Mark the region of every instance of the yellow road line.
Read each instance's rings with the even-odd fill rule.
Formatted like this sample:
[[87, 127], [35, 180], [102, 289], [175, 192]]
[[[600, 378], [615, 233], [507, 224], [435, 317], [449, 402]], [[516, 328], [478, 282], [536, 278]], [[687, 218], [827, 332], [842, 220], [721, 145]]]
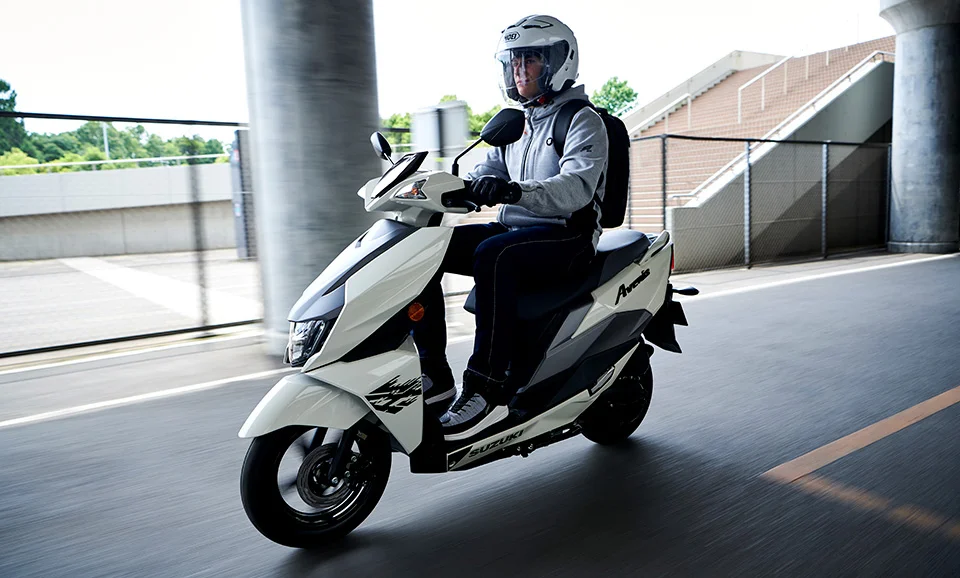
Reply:
[[806, 475], [792, 482], [786, 482], [786, 484], [816, 496], [825, 498], [879, 514], [892, 521], [921, 531], [943, 535], [952, 540], [960, 541], [960, 524], [936, 513], [910, 504], [897, 505], [885, 498], [862, 489], [841, 484], [822, 476]]
[[884, 438], [926, 418], [960, 401], [960, 385], [952, 389], [878, 422], [812, 451], [795, 459], [775, 467], [761, 475], [762, 477], [786, 483], [791, 483], [845, 456]]

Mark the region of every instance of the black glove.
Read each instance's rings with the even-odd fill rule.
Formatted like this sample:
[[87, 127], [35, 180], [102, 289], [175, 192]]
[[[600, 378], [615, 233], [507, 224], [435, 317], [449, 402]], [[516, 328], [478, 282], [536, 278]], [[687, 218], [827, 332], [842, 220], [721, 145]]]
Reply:
[[517, 202], [521, 199], [522, 192], [518, 184], [492, 175], [486, 175], [473, 180], [471, 184], [471, 192], [481, 204], [488, 206], [492, 206], [503, 203], [508, 204], [512, 204]]

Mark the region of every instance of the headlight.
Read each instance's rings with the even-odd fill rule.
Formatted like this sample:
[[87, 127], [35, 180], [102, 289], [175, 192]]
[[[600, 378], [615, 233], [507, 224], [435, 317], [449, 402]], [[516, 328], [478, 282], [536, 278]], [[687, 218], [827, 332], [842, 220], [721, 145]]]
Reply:
[[290, 329], [287, 350], [287, 358], [290, 364], [295, 367], [302, 365], [320, 348], [326, 335], [328, 322], [320, 319], [315, 319], [302, 322], [294, 322], [290, 324]]
[[394, 194], [393, 197], [397, 199], [414, 200], [423, 200], [427, 199], [426, 195], [422, 192], [422, 188], [426, 182], [426, 180], [418, 180], [409, 187]]

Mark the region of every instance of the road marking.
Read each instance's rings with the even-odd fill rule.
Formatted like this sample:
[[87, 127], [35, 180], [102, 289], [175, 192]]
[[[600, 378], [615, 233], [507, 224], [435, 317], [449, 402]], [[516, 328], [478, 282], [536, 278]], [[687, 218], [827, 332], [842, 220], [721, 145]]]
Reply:
[[200, 340], [193, 338], [189, 341], [119, 352], [99, 354], [93, 354], [80, 358], [59, 361], [4, 370], [0, 370], [0, 376], [47, 369], [59, 367], [125, 357], [210, 343], [217, 343], [259, 336], [263, 334], [263, 330], [255, 330], [236, 335], [229, 335], [204, 338]]
[[861, 509], [877, 512], [883, 512], [891, 509], [892, 503], [888, 500], [875, 494], [860, 489], [842, 485], [821, 476], [809, 475], [796, 481], [796, 487], [809, 493], [818, 495], [859, 507]]
[[960, 401], [960, 385], [943, 393], [810, 452], [795, 459], [775, 467], [762, 474], [762, 477], [786, 483], [791, 483], [851, 453], [867, 446], [926, 418]]
[[[199, 286], [193, 283], [181, 281], [161, 275], [114, 264], [97, 258], [82, 257], [58, 259], [65, 265], [115, 286], [137, 297], [147, 300], [191, 319], [197, 319], [200, 314]], [[207, 300], [212, 324], [228, 320], [256, 318], [260, 316], [261, 308], [260, 303], [254, 300], [235, 296], [224, 292], [207, 288]]]
[[892, 501], [865, 490], [841, 484], [825, 477], [814, 475], [808, 475], [786, 484], [812, 495], [828, 499], [881, 515], [891, 521], [928, 533], [939, 533], [952, 540], [960, 541], [960, 524], [936, 513], [910, 504], [895, 505]]
[[82, 405], [8, 420], [0, 422], [0, 429], [59, 419], [84, 413], [88, 413], [106, 409], [183, 395], [217, 388], [237, 382], [263, 378], [299, 370], [291, 368], [282, 368], [243, 375], [143, 394]]
[[[683, 298], [683, 302], [692, 301], [698, 301], [778, 287], [804, 282], [860, 273], [892, 268], [947, 259], [957, 258], [958, 254], [949, 254], [908, 260], [885, 264], [869, 266], [817, 274], [759, 284], [733, 289], [720, 291]], [[691, 277], [695, 274], [687, 274]]]
[[892, 521], [929, 533], [940, 533], [952, 540], [960, 541], [960, 524], [936, 513], [910, 504], [895, 505], [891, 500], [861, 489], [841, 484], [813, 472], [841, 458], [876, 442], [953, 405], [960, 402], [960, 385], [947, 391], [790, 461], [775, 467], [761, 474], [763, 478], [795, 488], [807, 493], [847, 504], [859, 509], [880, 514]]
[[[0, 429], [65, 418], [70, 416], [123, 406], [194, 393], [217, 388], [236, 382], [262, 378], [300, 370], [295, 368], [282, 368], [257, 373], [249, 374], [191, 385], [93, 403], [12, 419], [0, 422]], [[450, 339], [448, 344], [456, 344], [473, 340], [473, 335]]]

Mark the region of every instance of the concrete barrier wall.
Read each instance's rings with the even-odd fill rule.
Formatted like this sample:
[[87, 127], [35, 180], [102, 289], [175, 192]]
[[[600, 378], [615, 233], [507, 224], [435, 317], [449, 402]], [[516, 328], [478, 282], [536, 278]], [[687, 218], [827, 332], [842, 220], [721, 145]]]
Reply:
[[[0, 217], [62, 213], [191, 203], [189, 166], [174, 166], [28, 175], [0, 176]], [[232, 186], [229, 164], [197, 165], [201, 202], [231, 200]]]
[[[821, 250], [822, 147], [818, 145], [773, 144], [761, 145], [752, 161], [751, 184], [752, 212], [751, 259], [753, 263], [791, 255], [818, 254]], [[828, 249], [880, 245], [883, 241], [886, 207], [886, 150], [831, 145], [830, 149], [828, 185]], [[710, 197], [683, 207], [667, 208], [667, 225], [675, 243], [677, 271], [686, 271], [742, 265], [744, 261], [744, 178], [742, 172]], [[855, 83], [789, 136], [794, 140], [837, 140], [863, 143], [891, 120], [892, 112], [893, 64], [883, 63]]]
[[[176, 204], [161, 206], [9, 217], [0, 218], [0, 260], [7, 261], [162, 252], [195, 250], [192, 210], [190, 205]], [[229, 201], [201, 203], [204, 233], [204, 246], [207, 250], [235, 247], [232, 205]]]

